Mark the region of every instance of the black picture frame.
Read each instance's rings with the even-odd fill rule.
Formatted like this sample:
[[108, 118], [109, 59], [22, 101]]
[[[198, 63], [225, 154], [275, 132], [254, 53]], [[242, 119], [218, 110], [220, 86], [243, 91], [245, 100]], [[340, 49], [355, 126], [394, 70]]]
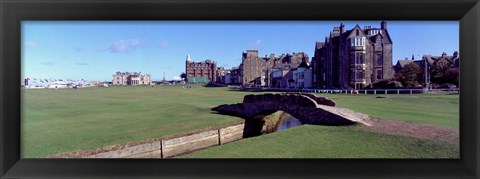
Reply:
[[[1, 43], [0, 82], [0, 178], [154, 178], [158, 177], [169, 178], [480, 178], [479, 155], [479, 100], [480, 82], [479, 78], [480, 40], [480, 4], [478, 0], [334, 0], [314, 1], [310, 0], [138, 0], [23, 0], [0, 0], [1, 29], [0, 34]], [[461, 152], [460, 159], [282, 159], [64, 159], [20, 159], [20, 83], [21, 29], [20, 25], [22, 20], [416, 20], [460, 20], [461, 83], [460, 102], [460, 146]]]

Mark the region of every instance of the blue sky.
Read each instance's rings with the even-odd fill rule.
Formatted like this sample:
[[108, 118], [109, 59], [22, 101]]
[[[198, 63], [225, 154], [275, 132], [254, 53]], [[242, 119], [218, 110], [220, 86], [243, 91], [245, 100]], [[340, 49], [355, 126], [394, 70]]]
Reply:
[[[323, 41], [333, 28], [339, 25], [341, 21], [240, 21], [225, 22], [221, 21], [99, 21], [92, 22], [82, 21], [64, 22], [60, 21], [23, 21], [22, 26], [22, 77], [99, 80], [111, 81], [113, 73], [117, 71], [137, 71], [151, 74], [154, 80], [162, 80], [164, 71], [167, 79], [171, 79], [185, 71], [185, 57], [189, 53], [193, 61], [202, 61], [209, 59], [217, 61], [217, 66], [223, 66], [229, 68], [238, 66], [241, 62], [241, 54], [249, 49], [258, 49], [260, 56], [273, 53], [277, 56], [283, 53], [304, 52], [312, 58], [316, 41]], [[387, 27], [393, 41], [393, 64], [399, 59], [410, 58], [414, 55], [417, 60], [424, 54], [440, 55], [443, 51], [450, 55], [455, 51], [459, 51], [459, 21], [387, 21]], [[380, 27], [380, 21], [344, 21], [346, 29], [351, 29], [357, 24], [361, 27], [367, 26]]]

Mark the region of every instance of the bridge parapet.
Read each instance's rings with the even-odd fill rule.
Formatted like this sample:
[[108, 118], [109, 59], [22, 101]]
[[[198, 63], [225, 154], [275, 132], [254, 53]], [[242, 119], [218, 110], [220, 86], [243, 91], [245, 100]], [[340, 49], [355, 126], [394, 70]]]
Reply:
[[348, 109], [334, 107], [336, 103], [331, 100], [323, 97], [318, 97], [311, 94], [287, 93], [276, 94], [266, 93], [268, 94], [254, 95], [246, 95], [244, 98], [243, 103], [221, 105], [212, 109], [222, 114], [237, 116], [247, 119], [251, 119], [258, 115], [266, 115], [280, 110], [288, 113], [295, 117], [305, 124], [334, 125], [347, 125], [356, 123], [360, 123], [368, 125], [369, 116], [367, 115], [355, 112]]

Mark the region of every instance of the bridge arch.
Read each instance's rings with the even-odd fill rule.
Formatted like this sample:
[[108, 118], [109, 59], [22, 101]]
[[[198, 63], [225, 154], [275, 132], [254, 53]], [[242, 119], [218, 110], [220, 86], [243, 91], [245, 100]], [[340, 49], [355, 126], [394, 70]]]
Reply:
[[280, 110], [285, 112], [300, 120], [304, 124], [331, 125], [348, 125], [358, 123], [369, 125], [368, 121], [369, 116], [364, 114], [355, 112], [347, 109], [334, 107], [336, 102], [323, 97], [318, 97], [312, 94], [286, 93], [275, 94], [267, 93], [268, 94], [252, 95], [246, 95], [242, 103], [221, 105], [214, 108], [211, 110], [224, 114], [242, 117], [248, 120], [252, 120], [256, 116], [269, 114]]

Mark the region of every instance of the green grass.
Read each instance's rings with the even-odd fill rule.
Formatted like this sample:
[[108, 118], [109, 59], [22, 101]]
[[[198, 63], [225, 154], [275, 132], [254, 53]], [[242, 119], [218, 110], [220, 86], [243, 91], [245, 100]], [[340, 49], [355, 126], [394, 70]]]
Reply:
[[[238, 121], [243, 119], [236, 117], [214, 114], [209, 109], [222, 104], [241, 103], [245, 95], [259, 92], [245, 92], [218, 87], [208, 88], [196, 86], [189, 90], [176, 86], [153, 87], [124, 87], [69, 89], [49, 90], [22, 90], [22, 122], [21, 145], [23, 158], [33, 158], [44, 157], [59, 153], [83, 150], [172, 135]], [[459, 113], [458, 108], [458, 95], [387, 95], [387, 98], [375, 98], [375, 95], [354, 95], [320, 94], [334, 100], [338, 106], [348, 108], [380, 118], [445, 126], [458, 128]], [[304, 137], [315, 137], [320, 134], [309, 128], [318, 128], [325, 133], [334, 132], [339, 129], [321, 126], [312, 126], [300, 128], [293, 130], [304, 129]], [[283, 131], [264, 137], [271, 138], [270, 142], [282, 144], [286, 141], [301, 138], [287, 135]], [[308, 152], [308, 140], [301, 140], [297, 142], [300, 147], [304, 143], [305, 149], [282, 154], [282, 156], [302, 156], [298, 153]], [[350, 135], [358, 134], [361, 136], [376, 135], [363, 132], [353, 131]], [[396, 137], [387, 138], [394, 142], [377, 144], [388, 145], [395, 143]], [[256, 138], [248, 139], [243, 141], [261, 140], [264, 136]], [[376, 141], [365, 137], [356, 140]], [[335, 137], [330, 140], [345, 140], [340, 137]], [[242, 144], [237, 144], [229, 144], [225, 146]]]
[[[377, 118], [404, 121], [416, 123], [437, 125], [459, 129], [459, 94], [454, 94], [450, 95], [446, 94], [418, 94], [408, 95], [404, 94], [398, 95], [394, 94], [388, 95], [367, 95], [325, 94], [320, 94], [320, 96], [324, 96], [335, 101], [338, 107], [342, 107], [354, 110], [355, 111], [364, 113]], [[384, 98], [375, 98], [378, 96], [386, 97]]]
[[400, 136], [388, 135], [362, 131], [355, 126], [343, 127], [320, 126], [310, 125], [305, 125], [280, 131], [266, 135], [245, 139], [219, 146], [214, 147], [178, 157], [179, 158], [459, 158], [459, 146], [455, 145], [432, 141]]
[[48, 90], [22, 90], [22, 157], [28, 158], [35, 157], [43, 157], [58, 153], [95, 148], [105, 146], [176, 134], [209, 127], [243, 119], [235, 117], [212, 114], [210, 109], [218, 105], [241, 102], [245, 93], [228, 91], [224, 88], [206, 88], [199, 86], [195, 86], [190, 91], [179, 87], [125, 87], [70, 89]]

